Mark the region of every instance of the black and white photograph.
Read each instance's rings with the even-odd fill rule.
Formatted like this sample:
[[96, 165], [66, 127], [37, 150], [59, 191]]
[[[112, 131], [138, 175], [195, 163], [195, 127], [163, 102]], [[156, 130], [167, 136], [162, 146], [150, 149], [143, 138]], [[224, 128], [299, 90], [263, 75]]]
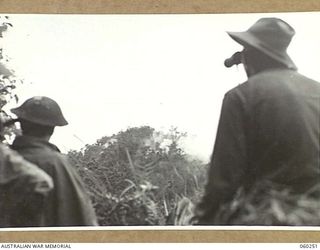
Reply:
[[320, 12], [291, 13], [192, 14], [0, 14], [0, 42], [1, 48], [0, 71], [1, 138], [0, 153], [0, 228], [17, 228], [125, 227], [132, 226], [195, 228], [211, 226], [320, 227], [320, 32], [316, 27], [320, 22]]

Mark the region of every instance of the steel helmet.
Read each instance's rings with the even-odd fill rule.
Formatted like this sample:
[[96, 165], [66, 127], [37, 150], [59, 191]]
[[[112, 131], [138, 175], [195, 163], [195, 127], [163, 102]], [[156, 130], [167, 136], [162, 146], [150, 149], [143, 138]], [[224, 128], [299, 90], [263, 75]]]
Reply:
[[19, 107], [10, 110], [17, 116], [17, 117], [37, 124], [48, 126], [63, 126], [68, 124], [64, 117], [60, 108], [56, 101], [55, 101], [50, 98], [43, 96], [36, 96], [27, 100]]

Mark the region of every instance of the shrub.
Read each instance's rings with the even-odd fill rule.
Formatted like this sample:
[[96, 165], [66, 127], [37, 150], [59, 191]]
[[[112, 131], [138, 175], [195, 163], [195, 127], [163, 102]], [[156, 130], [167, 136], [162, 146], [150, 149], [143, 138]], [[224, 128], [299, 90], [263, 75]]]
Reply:
[[181, 133], [175, 128], [171, 129], [168, 133], [159, 132], [148, 126], [144, 126], [136, 128], [130, 128], [109, 137], [103, 137], [92, 145], [87, 145], [82, 151], [69, 151], [68, 156], [76, 167], [85, 183], [94, 205], [101, 225], [165, 225], [165, 219], [182, 196], [188, 197], [192, 200], [198, 195], [205, 181], [206, 167], [201, 161], [190, 158], [179, 146], [179, 140], [187, 134]]

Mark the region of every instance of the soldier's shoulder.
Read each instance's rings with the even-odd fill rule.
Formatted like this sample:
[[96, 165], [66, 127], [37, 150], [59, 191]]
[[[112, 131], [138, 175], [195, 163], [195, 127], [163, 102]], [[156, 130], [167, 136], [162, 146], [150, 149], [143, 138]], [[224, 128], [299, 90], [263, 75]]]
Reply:
[[227, 99], [233, 99], [244, 98], [244, 94], [245, 95], [247, 91], [246, 89], [251, 86], [249, 86], [249, 82], [247, 81], [244, 82], [239, 84], [233, 88], [227, 91], [225, 94], [224, 98]]
[[28, 181], [28, 183], [34, 186], [39, 186], [41, 183], [42, 191], [50, 191], [53, 187], [53, 183], [51, 178], [49, 175], [32, 163], [23, 158], [23, 157], [13, 150], [3, 145], [0, 145], [0, 152], [2, 159], [1, 167], [3, 171], [1, 177], [4, 182], [9, 182], [13, 180], [19, 179], [23, 179]]

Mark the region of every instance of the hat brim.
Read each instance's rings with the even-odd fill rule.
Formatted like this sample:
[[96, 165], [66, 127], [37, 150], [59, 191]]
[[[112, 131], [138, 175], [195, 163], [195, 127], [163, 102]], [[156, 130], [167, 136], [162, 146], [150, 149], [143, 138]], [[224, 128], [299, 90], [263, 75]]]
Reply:
[[54, 124], [45, 122], [44, 123], [43, 119], [38, 119], [35, 117], [32, 118], [34, 119], [30, 119], [26, 113], [19, 108], [21, 107], [16, 107], [18, 108], [13, 108], [9, 110], [19, 118], [17, 119], [22, 119], [31, 122], [41, 125], [48, 126], [63, 126], [68, 125], [68, 122], [63, 118]]
[[259, 39], [258, 40], [255, 36], [248, 32], [227, 32], [228, 35], [234, 40], [240, 44], [245, 47], [252, 47], [259, 50], [260, 51], [279, 62], [282, 63], [290, 68], [295, 69], [296, 71], [297, 67], [292, 60], [286, 52], [280, 53], [276, 51], [272, 48]]

